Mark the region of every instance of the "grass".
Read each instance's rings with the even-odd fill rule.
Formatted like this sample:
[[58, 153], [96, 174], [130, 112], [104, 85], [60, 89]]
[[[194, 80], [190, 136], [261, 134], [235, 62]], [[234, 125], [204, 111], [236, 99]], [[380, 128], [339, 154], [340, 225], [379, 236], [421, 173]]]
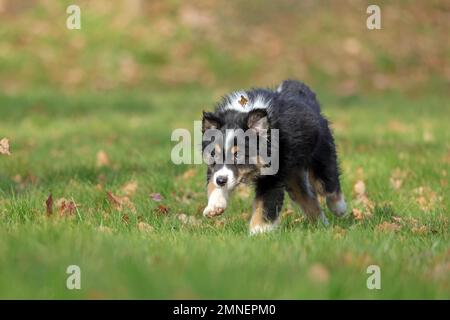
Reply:
[[[394, 95], [342, 98], [319, 93], [325, 112], [333, 122], [343, 173], [343, 188], [351, 208], [359, 209], [364, 219], [357, 220], [352, 213], [340, 220], [332, 218], [330, 227], [312, 226], [302, 219], [298, 209], [286, 199], [282, 226], [276, 233], [255, 237], [248, 237], [247, 225], [251, 208], [251, 196], [243, 192], [237, 192], [225, 216], [212, 220], [203, 219], [200, 214], [206, 202], [204, 187], [204, 166], [175, 166], [170, 160], [172, 129], [184, 127], [192, 131], [194, 120], [218, 98], [214, 93], [192, 88], [163, 92], [119, 92], [112, 94], [85, 93], [70, 95], [47, 91], [35, 91], [14, 95], [0, 95], [0, 136], [7, 136], [11, 142], [13, 155], [0, 157], [0, 298], [158, 298], [200, 298], [204, 299], [259, 298], [291, 299], [332, 298], [384, 299], [389, 298], [450, 298], [450, 264], [448, 176], [449, 161], [448, 99], [438, 96], [408, 97]], [[109, 202], [106, 191], [124, 197], [123, 186], [131, 181], [139, 183], [135, 193], [129, 196], [132, 205], [119, 209]], [[81, 268], [81, 290], [68, 290], [66, 268], [73, 263]], [[373, 263], [381, 268], [381, 290], [368, 290], [366, 268]], [[78, 207], [74, 214], [61, 217], [56, 203], [59, 198], [74, 200]], [[360, 202], [353, 189], [357, 181], [364, 181], [366, 204]], [[45, 201], [51, 192], [55, 201], [54, 213], [47, 217]], [[99, 167], [95, 156], [101, 149], [108, 155], [109, 164]], [[197, 218], [184, 224], [179, 218], [180, 212]], [[151, 200], [149, 193], [159, 193], [164, 197], [160, 203]], [[161, 214], [157, 208], [161, 204], [168, 208], [168, 214]], [[138, 223], [151, 225], [151, 230], [139, 230]]]

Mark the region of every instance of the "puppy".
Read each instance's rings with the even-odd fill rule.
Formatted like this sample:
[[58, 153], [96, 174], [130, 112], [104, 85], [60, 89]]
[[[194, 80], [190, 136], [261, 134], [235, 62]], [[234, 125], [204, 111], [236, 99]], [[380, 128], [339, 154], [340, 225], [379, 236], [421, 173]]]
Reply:
[[[280, 84], [276, 91], [265, 89], [254, 89], [246, 91], [237, 91], [226, 96], [217, 104], [214, 112], [204, 112], [202, 123], [203, 140], [202, 147], [204, 157], [208, 164], [207, 173], [207, 184], [208, 204], [202, 213], [207, 217], [219, 216], [226, 209], [231, 191], [240, 183], [252, 184], [255, 189], [255, 198], [253, 202], [253, 212], [250, 223], [250, 235], [274, 230], [279, 222], [279, 214], [282, 208], [285, 190], [293, 201], [299, 204], [302, 210], [311, 221], [321, 220], [324, 224], [328, 223], [317, 198], [319, 194], [325, 197], [328, 208], [337, 216], [343, 216], [346, 211], [346, 205], [340, 185], [336, 149], [333, 137], [328, 122], [321, 113], [320, 107], [315, 95], [308, 86], [298, 81], [286, 80]], [[237, 132], [244, 133], [244, 139], [239, 139]], [[256, 143], [251, 144], [252, 139], [247, 138], [256, 136]], [[264, 155], [260, 155], [263, 149], [268, 152]], [[256, 153], [252, 151], [252, 146], [256, 148]]]

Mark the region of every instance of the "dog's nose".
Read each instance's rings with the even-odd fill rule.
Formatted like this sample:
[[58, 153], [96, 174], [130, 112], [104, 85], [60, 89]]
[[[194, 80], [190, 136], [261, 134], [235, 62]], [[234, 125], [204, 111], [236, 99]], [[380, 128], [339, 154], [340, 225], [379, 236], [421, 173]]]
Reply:
[[216, 179], [216, 181], [217, 185], [222, 186], [224, 186], [227, 182], [227, 177], [225, 176], [218, 176]]

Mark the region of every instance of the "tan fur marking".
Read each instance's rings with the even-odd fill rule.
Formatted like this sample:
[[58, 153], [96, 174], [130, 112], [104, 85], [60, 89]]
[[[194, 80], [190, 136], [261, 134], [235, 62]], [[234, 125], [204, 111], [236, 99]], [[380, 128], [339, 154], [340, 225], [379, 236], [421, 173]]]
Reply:
[[310, 220], [315, 221], [321, 216], [321, 210], [320, 205], [316, 197], [312, 195], [308, 195], [303, 192], [298, 185], [298, 181], [294, 179], [289, 182], [288, 186], [290, 195], [293, 200], [299, 204], [303, 211]]
[[253, 209], [253, 214], [251, 218], [250, 225], [251, 229], [257, 226], [262, 226], [267, 223], [264, 217], [264, 214], [263, 209], [264, 211], [263, 201], [260, 199], [256, 199], [254, 200]]
[[233, 155], [239, 151], [239, 150], [238, 146], [234, 145], [231, 149], [231, 152]]
[[316, 178], [312, 170], [309, 170], [308, 173], [308, 177], [311, 185], [317, 193], [323, 196], [325, 195], [324, 187], [322, 181]]
[[211, 179], [208, 183], [207, 187], [207, 191], [208, 199], [209, 197], [216, 187]]

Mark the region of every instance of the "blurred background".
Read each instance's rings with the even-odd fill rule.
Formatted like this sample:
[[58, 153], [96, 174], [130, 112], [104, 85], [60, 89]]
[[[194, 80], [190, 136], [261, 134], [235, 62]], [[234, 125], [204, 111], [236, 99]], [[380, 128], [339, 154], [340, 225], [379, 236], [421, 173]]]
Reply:
[[[367, 7], [374, 1], [252, 0], [187, 1], [175, 0], [97, 0], [93, 1], [15, 0], [0, 0], [0, 90], [5, 94], [13, 94], [31, 89], [48, 88], [65, 92], [127, 90], [160, 90], [183, 87], [198, 87], [219, 92], [240, 87], [277, 85], [280, 80], [290, 77], [301, 79], [313, 86], [344, 96], [399, 91], [412, 96], [427, 92], [448, 93], [450, 78], [450, 1], [375, 1], [381, 8], [382, 31], [366, 29]], [[75, 3], [81, 7], [81, 30], [67, 30], [66, 25], [66, 7]]]

